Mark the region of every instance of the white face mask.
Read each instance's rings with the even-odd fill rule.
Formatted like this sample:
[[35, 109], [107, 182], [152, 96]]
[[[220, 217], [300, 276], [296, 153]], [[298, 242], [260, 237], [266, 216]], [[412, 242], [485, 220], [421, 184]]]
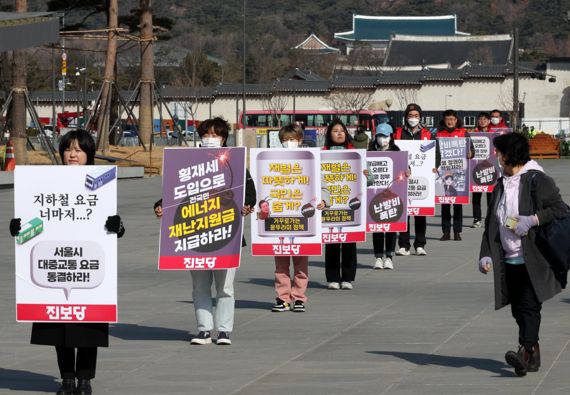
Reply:
[[203, 137], [201, 140], [201, 146], [205, 148], [218, 148], [222, 146], [222, 142], [221, 138], [215, 137]]
[[496, 117], [492, 117], [491, 119], [491, 123], [494, 125], [498, 125], [500, 121], [500, 118]]
[[376, 138], [377, 142], [380, 147], [385, 148], [389, 146], [390, 141], [390, 137], [388, 136], [378, 135]]
[[408, 117], [407, 122], [412, 128], [418, 125], [420, 121], [418, 118], [409, 118]]
[[284, 148], [298, 148], [299, 146], [299, 141], [297, 140], [288, 140], [282, 143], [282, 144]]

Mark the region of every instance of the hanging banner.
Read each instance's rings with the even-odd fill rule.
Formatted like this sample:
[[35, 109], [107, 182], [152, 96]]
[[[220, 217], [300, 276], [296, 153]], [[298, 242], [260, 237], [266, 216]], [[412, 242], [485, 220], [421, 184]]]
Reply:
[[436, 162], [436, 146], [437, 142], [434, 140], [398, 140], [394, 143], [403, 151], [408, 151], [408, 163], [411, 173], [408, 179], [408, 205], [407, 212], [409, 216], [435, 216], [435, 182], [436, 176], [433, 170]]
[[300, 149], [250, 149], [250, 171], [255, 183], [257, 196], [256, 213], [251, 219], [251, 228], [252, 256], [286, 256], [290, 255], [317, 256], [322, 255], [321, 232], [321, 213], [316, 207], [320, 200], [321, 178], [319, 172], [320, 150], [315, 148], [304, 148]]
[[326, 150], [321, 152], [321, 178], [323, 182], [322, 189], [327, 191], [329, 207], [322, 211], [322, 243], [362, 242], [366, 240], [366, 178], [363, 173], [366, 168], [366, 150]]
[[159, 258], [159, 270], [209, 270], [239, 268], [240, 260], [243, 226], [241, 211], [244, 202], [245, 162], [246, 149], [242, 147], [225, 148], [168, 148], [164, 150], [163, 163], [163, 215], [161, 223]]
[[21, 218], [21, 231], [15, 238], [16, 276], [16, 317], [18, 321], [49, 322], [117, 322], [117, 235], [106, 231], [105, 224], [107, 217], [116, 214], [117, 204], [116, 166], [17, 166], [15, 172], [15, 218]]
[[367, 232], [403, 232], [407, 230], [408, 181], [406, 174], [408, 167], [408, 153], [404, 151], [368, 151], [367, 156], [368, 171], [373, 175], [373, 184], [367, 187]]
[[438, 142], [441, 155], [441, 163], [438, 169], [436, 184], [436, 204], [469, 204], [469, 176], [467, 155], [469, 148], [469, 138], [453, 138], [438, 138]]
[[474, 157], [469, 161], [470, 175], [470, 192], [492, 192], [501, 173], [493, 143], [494, 138], [505, 133], [510, 133], [513, 129], [496, 129], [491, 132], [471, 132], [470, 136], [474, 147], [475, 153]]

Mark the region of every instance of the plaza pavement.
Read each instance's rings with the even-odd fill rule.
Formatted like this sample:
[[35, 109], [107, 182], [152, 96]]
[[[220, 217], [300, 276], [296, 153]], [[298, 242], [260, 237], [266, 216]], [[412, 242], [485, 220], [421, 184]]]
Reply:
[[[374, 271], [371, 238], [359, 248], [359, 265], [354, 290], [328, 291], [326, 287], [323, 258], [310, 258], [309, 308], [306, 313], [271, 313], [273, 298], [273, 259], [265, 257], [252, 258], [248, 249], [244, 249], [242, 264], [235, 281], [237, 307], [232, 346], [189, 346], [189, 339], [196, 327], [191, 297], [191, 280], [188, 272], [158, 272], [156, 268], [159, 225], [152, 212], [152, 204], [160, 194], [161, 178], [119, 181], [119, 211], [127, 230], [119, 245], [119, 323], [111, 327], [110, 349], [100, 349], [97, 376], [93, 383], [95, 394], [431, 394], [570, 394], [570, 295], [566, 290], [544, 305], [541, 335], [542, 369], [518, 379], [502, 359], [506, 350], [515, 348], [518, 335], [508, 307], [495, 313], [492, 298], [492, 275], [482, 276], [476, 268], [482, 230], [468, 228], [472, 221], [470, 206], [466, 207], [462, 242], [440, 242], [439, 216], [428, 220], [428, 257], [395, 257], [395, 271]], [[55, 350], [51, 347], [29, 345], [31, 325], [15, 323], [13, 243], [8, 231], [8, 224], [13, 212], [13, 189], [0, 189], [0, 394], [30, 394], [55, 392], [59, 386]], [[550, 160], [541, 162], [559, 184], [566, 202], [570, 202], [570, 160]]]

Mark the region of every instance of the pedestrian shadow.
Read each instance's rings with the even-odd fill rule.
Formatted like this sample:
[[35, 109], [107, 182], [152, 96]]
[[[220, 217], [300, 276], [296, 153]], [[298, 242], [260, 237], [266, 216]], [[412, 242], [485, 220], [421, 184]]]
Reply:
[[[309, 267], [322, 268], [324, 269], [326, 265], [324, 261], [317, 261], [313, 262], [309, 261]], [[358, 255], [365, 254], [369, 253], [372, 254], [372, 249], [358, 249], [357, 252]], [[357, 268], [360, 268], [364, 269], [369, 268], [372, 266], [372, 262], [370, 265], [365, 265], [358, 263], [357, 264]]]
[[111, 336], [124, 340], [146, 340], [150, 341], [154, 340], [163, 341], [184, 341], [188, 339], [188, 331], [170, 328], [148, 326], [133, 324], [111, 324], [109, 330]]
[[415, 353], [391, 351], [367, 351], [367, 353], [382, 355], [393, 356], [405, 360], [414, 364], [423, 366], [434, 365], [453, 368], [470, 367], [480, 370], [488, 371], [502, 377], [510, 377], [514, 376], [514, 372], [508, 369], [508, 366], [504, 363], [496, 360], [485, 358], [473, 358], [449, 356], [421, 353]]
[[[250, 278], [244, 281], [240, 281], [243, 283], [272, 287], [276, 286], [275, 285], [274, 279], [264, 278]], [[308, 284], [308, 288], [311, 288], [316, 289], [320, 288], [322, 289], [327, 288], [327, 286], [318, 282], [314, 281], [309, 281]]]
[[14, 391], [45, 392], [53, 393], [57, 391], [60, 385], [59, 381], [56, 377], [48, 375], [35, 373], [23, 370], [17, 370], [0, 368], [0, 390], [3, 389]]
[[564, 298], [566, 299], [561, 299], [561, 302], [570, 304], [570, 298]]

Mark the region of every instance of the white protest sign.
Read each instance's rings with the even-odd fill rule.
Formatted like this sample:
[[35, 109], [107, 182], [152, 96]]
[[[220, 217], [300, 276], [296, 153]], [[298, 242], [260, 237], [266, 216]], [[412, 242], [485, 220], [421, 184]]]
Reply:
[[18, 166], [15, 172], [15, 218], [20, 218], [22, 223], [21, 231], [15, 239], [16, 257], [16, 312], [18, 321], [53, 322], [117, 322], [117, 236], [104, 228], [107, 217], [116, 214], [116, 166]]

